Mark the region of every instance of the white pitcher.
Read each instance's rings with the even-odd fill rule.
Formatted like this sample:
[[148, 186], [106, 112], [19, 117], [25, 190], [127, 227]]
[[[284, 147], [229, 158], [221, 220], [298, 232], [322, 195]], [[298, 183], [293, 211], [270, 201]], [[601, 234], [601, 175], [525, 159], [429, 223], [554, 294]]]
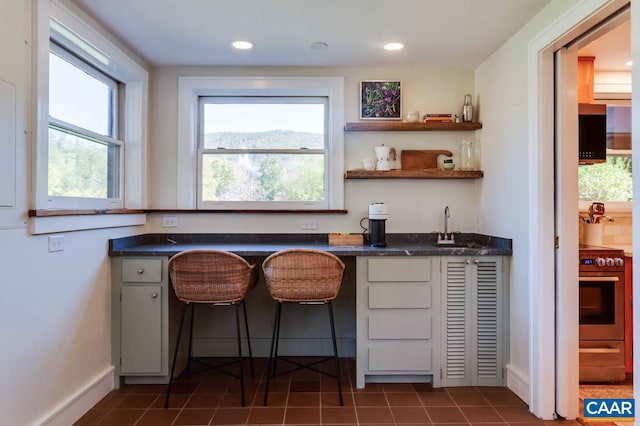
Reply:
[[376, 153], [377, 160], [380, 161], [389, 161], [390, 159], [390, 147], [386, 146], [383, 144], [384, 145], [376, 146], [374, 149]]
[[376, 170], [387, 171], [391, 169], [391, 163], [390, 159], [392, 150], [392, 148], [388, 147], [384, 145], [376, 146], [374, 149], [376, 153], [377, 161], [376, 166]]

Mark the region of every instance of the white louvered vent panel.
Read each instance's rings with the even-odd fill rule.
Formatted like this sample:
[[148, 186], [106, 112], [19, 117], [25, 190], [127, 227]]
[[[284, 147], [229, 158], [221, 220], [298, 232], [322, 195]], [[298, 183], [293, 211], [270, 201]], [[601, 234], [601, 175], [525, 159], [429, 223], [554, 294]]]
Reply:
[[477, 378], [494, 378], [498, 376], [498, 303], [497, 274], [497, 266], [496, 262], [479, 262], [477, 270], [477, 329], [476, 333], [477, 343], [477, 352], [476, 356], [477, 362]]
[[466, 314], [465, 310], [466, 298], [466, 287], [465, 283], [466, 279], [465, 266], [463, 262], [447, 262], [446, 312], [446, 374], [448, 379], [464, 379], [466, 374], [465, 370], [467, 349], [466, 344]]

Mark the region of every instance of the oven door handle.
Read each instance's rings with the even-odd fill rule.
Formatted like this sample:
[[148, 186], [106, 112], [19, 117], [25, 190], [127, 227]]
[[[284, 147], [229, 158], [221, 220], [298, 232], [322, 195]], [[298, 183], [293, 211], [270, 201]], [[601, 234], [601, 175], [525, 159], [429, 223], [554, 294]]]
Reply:
[[621, 353], [620, 349], [616, 348], [579, 348], [579, 353]]
[[578, 281], [593, 282], [597, 281], [606, 282], [616, 282], [620, 281], [619, 277], [615, 276], [603, 276], [605, 277], [590, 276], [584, 277], [586, 276], [580, 276]]

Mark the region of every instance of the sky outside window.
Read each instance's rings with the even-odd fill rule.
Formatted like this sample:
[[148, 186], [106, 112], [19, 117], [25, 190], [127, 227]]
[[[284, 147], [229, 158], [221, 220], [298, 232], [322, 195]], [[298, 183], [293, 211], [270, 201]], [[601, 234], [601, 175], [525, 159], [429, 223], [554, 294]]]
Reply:
[[205, 105], [204, 118], [204, 134], [220, 132], [264, 132], [274, 130], [287, 130], [319, 134], [324, 134], [324, 104], [283, 104], [227, 103], [221, 104], [209, 103]]
[[49, 89], [49, 115], [53, 118], [72, 124], [105, 136], [113, 136], [111, 129], [111, 111], [112, 89], [106, 84], [54, 54], [50, 52]]

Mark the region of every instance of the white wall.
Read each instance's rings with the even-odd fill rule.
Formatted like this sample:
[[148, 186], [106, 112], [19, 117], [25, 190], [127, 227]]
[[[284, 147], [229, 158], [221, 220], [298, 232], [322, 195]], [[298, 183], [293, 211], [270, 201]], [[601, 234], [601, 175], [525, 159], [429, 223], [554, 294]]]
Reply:
[[[509, 384], [525, 401], [530, 402], [531, 356], [537, 349], [530, 347], [531, 316], [554, 316], [553, 302], [535, 312], [531, 312], [530, 303], [531, 291], [542, 284], [533, 281], [529, 275], [531, 264], [530, 241], [538, 237], [530, 234], [529, 223], [531, 212], [539, 206], [530, 205], [530, 180], [536, 171], [530, 169], [529, 164], [534, 160], [530, 155], [537, 154], [539, 141], [528, 139], [530, 122], [528, 80], [528, 72], [537, 65], [528, 62], [529, 44], [533, 39], [579, 1], [554, 0], [541, 12], [480, 66], [476, 71], [476, 88], [480, 97], [481, 118], [484, 123], [483, 134], [483, 152], [485, 165], [500, 172], [484, 178], [481, 185], [479, 209], [482, 213], [481, 233], [500, 233], [513, 239], [514, 249], [511, 286], [511, 350], [508, 371]], [[538, 171], [543, 174], [552, 175], [553, 169]], [[553, 218], [554, 211], [539, 213]], [[555, 389], [547, 389], [547, 395], [552, 396]], [[552, 370], [540, 374], [554, 374]]]
[[[110, 357], [110, 277], [107, 239], [143, 232], [143, 228], [127, 228], [65, 233], [63, 252], [48, 253], [47, 235], [29, 235], [27, 212], [30, 207], [31, 115], [35, 109], [31, 99], [32, 1], [2, 0], [0, 19], [0, 79], [16, 88], [16, 163], [16, 206], [0, 208], [0, 329], [2, 340], [0, 360], [3, 370], [0, 386], [0, 423], [8, 425], [26, 425], [40, 423], [58, 412], [51, 424], [71, 424], [70, 417], [78, 407], [69, 405], [70, 400], [78, 396], [90, 409], [91, 399], [98, 397], [90, 388], [106, 375], [107, 379], [112, 365]], [[0, 144], [9, 144], [15, 141], [0, 140]], [[0, 179], [9, 179], [13, 176], [3, 176], [0, 169]]]
[[[400, 79], [403, 85], [403, 111], [418, 110], [423, 114], [429, 112], [460, 112], [465, 93], [474, 93], [473, 70], [384, 68], [219, 68], [166, 68], [152, 69], [150, 83], [151, 100], [150, 105], [151, 126], [150, 135], [150, 208], [176, 208], [177, 189], [177, 81], [179, 76], [240, 76], [337, 76], [345, 78], [345, 122], [358, 121], [359, 82], [363, 79]], [[450, 205], [452, 230], [471, 232], [477, 230], [477, 180], [345, 180], [345, 208], [350, 212], [345, 215], [284, 215], [280, 214], [240, 215], [217, 214], [207, 215], [179, 215], [179, 227], [170, 231], [179, 232], [301, 232], [299, 222], [303, 217], [317, 218], [319, 233], [342, 231], [360, 232], [359, 220], [367, 214], [367, 204], [377, 201], [388, 203], [390, 210], [390, 218], [387, 223], [387, 232], [428, 232], [443, 229], [443, 207]], [[448, 149], [457, 154], [460, 139], [475, 138], [475, 132], [345, 132], [345, 169], [362, 168], [361, 159], [374, 156], [373, 147], [382, 143], [396, 148], [398, 154], [401, 149]], [[159, 215], [152, 215], [149, 220], [153, 231], [163, 231], [159, 226]]]

